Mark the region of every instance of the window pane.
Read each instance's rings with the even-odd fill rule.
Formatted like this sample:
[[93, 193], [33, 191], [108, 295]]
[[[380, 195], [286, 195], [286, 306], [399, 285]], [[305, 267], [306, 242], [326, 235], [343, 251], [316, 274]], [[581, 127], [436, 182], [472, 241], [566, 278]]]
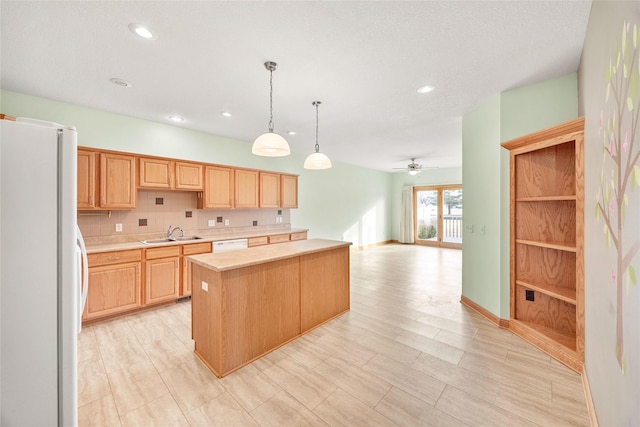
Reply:
[[442, 227], [443, 237], [441, 241], [451, 243], [462, 243], [462, 189], [458, 189], [454, 190], [443, 190], [443, 208], [442, 206], [443, 222]]
[[437, 241], [437, 228], [438, 224], [437, 219], [437, 193], [436, 189], [431, 191], [417, 191], [416, 198], [417, 239], [422, 240]]

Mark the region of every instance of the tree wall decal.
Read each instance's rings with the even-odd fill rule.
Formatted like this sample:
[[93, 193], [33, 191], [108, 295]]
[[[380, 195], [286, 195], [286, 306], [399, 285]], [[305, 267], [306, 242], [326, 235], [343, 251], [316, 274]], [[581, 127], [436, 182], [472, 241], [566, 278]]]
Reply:
[[611, 279], [616, 287], [616, 343], [615, 352], [618, 363], [623, 374], [627, 369], [624, 348], [623, 309], [624, 297], [628, 295], [631, 286], [637, 284], [636, 272], [631, 263], [640, 249], [640, 236], [625, 234], [626, 213], [629, 208], [630, 196], [640, 185], [640, 141], [638, 129], [640, 114], [640, 105], [638, 93], [638, 83], [640, 79], [640, 56], [638, 27], [625, 21], [622, 27], [621, 43], [611, 59], [605, 75], [607, 85], [604, 105], [600, 115], [599, 132], [603, 142], [603, 157], [595, 213], [597, 221], [603, 220], [603, 231], [607, 247], [615, 251], [616, 264], [611, 268]]

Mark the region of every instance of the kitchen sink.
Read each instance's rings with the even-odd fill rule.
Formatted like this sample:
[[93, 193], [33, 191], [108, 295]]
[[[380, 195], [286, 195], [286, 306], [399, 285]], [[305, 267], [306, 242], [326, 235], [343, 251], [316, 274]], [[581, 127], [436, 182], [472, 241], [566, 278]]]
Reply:
[[165, 243], [174, 242], [189, 241], [202, 239], [201, 237], [195, 236], [191, 236], [189, 237], [167, 238], [163, 238], [146, 240], [140, 241], [144, 244], [149, 245]]

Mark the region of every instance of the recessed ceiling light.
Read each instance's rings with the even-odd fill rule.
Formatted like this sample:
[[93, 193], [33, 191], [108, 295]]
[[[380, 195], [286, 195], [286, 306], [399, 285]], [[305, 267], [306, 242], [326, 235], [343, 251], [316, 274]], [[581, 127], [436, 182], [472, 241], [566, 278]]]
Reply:
[[148, 27], [141, 24], [134, 23], [130, 23], [128, 27], [133, 33], [145, 39], [150, 40], [154, 40], [157, 38], [156, 37], [153, 33]]
[[296, 135], [296, 132], [294, 131], [287, 131], [287, 134], [290, 135]]
[[123, 79], [119, 78], [110, 78], [109, 81], [118, 86], [123, 87], [131, 87], [132, 85], [131, 83]]
[[179, 116], [173, 115], [169, 116], [168, 119], [172, 121], [177, 123], [182, 122], [185, 120], [185, 119]]
[[417, 92], [421, 94], [423, 94], [431, 92], [435, 89], [435, 86], [433, 85], [426, 85], [417, 89]]
[[226, 112], [222, 112], [221, 115], [228, 118], [229, 117], [233, 116], [232, 115], [230, 112], [224, 111]]

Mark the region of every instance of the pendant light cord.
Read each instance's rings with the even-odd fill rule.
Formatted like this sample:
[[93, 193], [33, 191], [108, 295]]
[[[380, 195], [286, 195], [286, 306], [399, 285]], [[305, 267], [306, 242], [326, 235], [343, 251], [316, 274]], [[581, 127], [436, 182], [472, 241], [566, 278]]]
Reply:
[[269, 132], [272, 133], [274, 128], [273, 123], [273, 114], [272, 110], [273, 96], [273, 85], [272, 80], [273, 70], [270, 69], [270, 113], [269, 128]]
[[318, 121], [319, 111], [318, 113], [320, 101], [314, 101], [313, 105], [314, 104], [316, 108], [316, 133], [315, 137], [316, 137], [315, 151], [316, 153], [319, 152], [318, 133]]

